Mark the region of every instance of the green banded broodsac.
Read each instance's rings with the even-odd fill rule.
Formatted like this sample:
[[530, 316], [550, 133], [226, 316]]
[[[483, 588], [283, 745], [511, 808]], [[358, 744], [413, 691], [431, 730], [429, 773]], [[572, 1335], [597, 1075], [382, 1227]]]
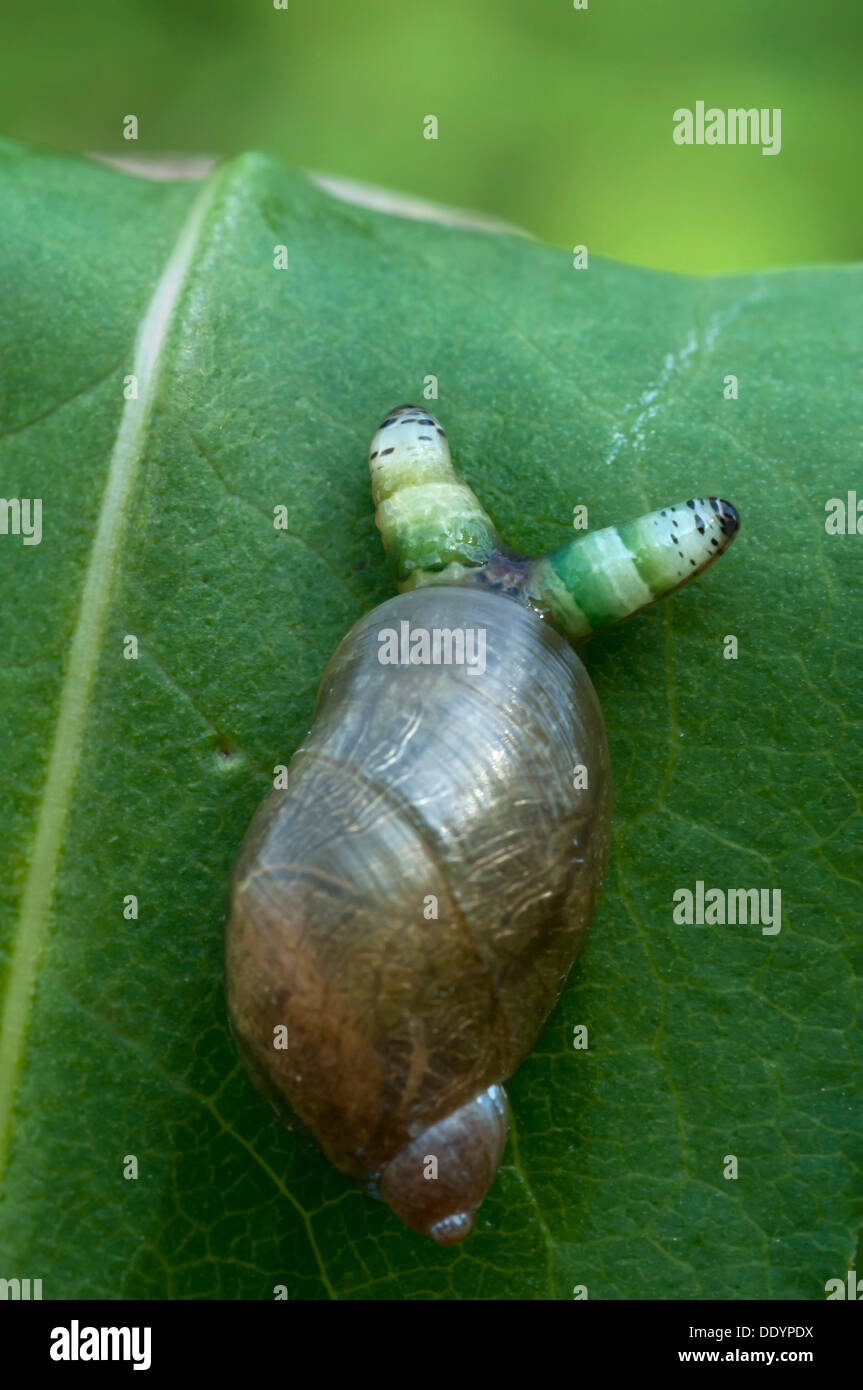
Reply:
[[405, 404], [386, 416], [371, 442], [370, 461], [376, 520], [402, 592], [361, 619], [344, 638], [323, 675], [310, 733], [290, 762], [287, 789], [272, 790], [255, 815], [234, 870], [226, 944], [229, 1011], [235, 1036], [254, 1080], [289, 1124], [310, 1131], [335, 1167], [365, 1182], [410, 1227], [447, 1246], [465, 1237], [501, 1161], [507, 1131], [506, 1081], [530, 1053], [582, 947], [600, 888], [609, 844], [611, 789], [607, 742], [597, 696], [571, 643], [636, 612], [701, 573], [730, 543], [739, 525], [735, 508], [716, 498], [698, 498], [568, 542], [544, 558], [525, 558], [505, 547], [472, 491], [455, 477], [442, 426], [422, 408]]

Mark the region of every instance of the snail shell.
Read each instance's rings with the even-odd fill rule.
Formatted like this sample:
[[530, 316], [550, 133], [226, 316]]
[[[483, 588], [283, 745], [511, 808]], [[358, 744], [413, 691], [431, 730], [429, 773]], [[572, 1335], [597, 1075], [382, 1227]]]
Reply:
[[[373, 1184], [405, 1224], [447, 1245], [465, 1235], [498, 1167], [506, 1136], [506, 1104], [501, 1085], [530, 1053], [584, 941], [608, 854], [611, 798], [608, 748], [599, 703], [583, 665], [565, 639], [529, 609], [482, 589], [431, 587], [397, 596], [363, 617], [342, 641], [323, 676], [311, 732], [289, 765], [288, 789], [271, 791], [253, 821], [235, 869], [227, 941], [229, 1007], [233, 1028], [254, 1074], [286, 1101], [337, 1168]], [[462, 665], [382, 665], [379, 634], [406, 621], [415, 629], [479, 629], [485, 631], [485, 672]], [[288, 1025], [288, 1049], [273, 1048], [274, 1029]], [[586, 788], [573, 789], [575, 766], [587, 768]], [[430, 1156], [437, 1159], [437, 1177], [428, 1178]]]

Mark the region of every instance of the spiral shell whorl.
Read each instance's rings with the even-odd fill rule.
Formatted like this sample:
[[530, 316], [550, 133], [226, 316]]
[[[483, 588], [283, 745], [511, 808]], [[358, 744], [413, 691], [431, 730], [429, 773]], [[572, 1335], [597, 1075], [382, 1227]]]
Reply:
[[491, 1187], [505, 1147], [508, 1123], [508, 1105], [503, 1087], [495, 1085], [424, 1131], [385, 1166], [378, 1185], [381, 1196], [405, 1225], [433, 1238], [440, 1245], [452, 1245], [464, 1238], [472, 1227], [475, 1212]]

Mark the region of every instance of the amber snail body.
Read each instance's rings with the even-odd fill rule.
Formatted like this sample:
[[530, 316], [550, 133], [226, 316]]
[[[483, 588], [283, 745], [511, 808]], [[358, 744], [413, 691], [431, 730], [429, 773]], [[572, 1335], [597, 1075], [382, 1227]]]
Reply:
[[311, 731], [290, 762], [287, 789], [273, 790], [258, 809], [235, 867], [226, 940], [228, 999], [232, 1026], [251, 1075], [280, 1112], [310, 1130], [331, 1162], [377, 1191], [405, 1224], [448, 1246], [464, 1237], [501, 1161], [508, 1129], [503, 1085], [532, 1050], [584, 941], [602, 881], [610, 835], [611, 785], [606, 737], [597, 697], [571, 642], [636, 610], [697, 574], [728, 544], [738, 526], [730, 505], [708, 498], [649, 515], [628, 527], [590, 534], [542, 560], [526, 560], [505, 549], [474, 496], [453, 474], [443, 430], [417, 406], [391, 412], [372, 441], [371, 463], [378, 524], [405, 591], [363, 617], [342, 641], [323, 676]]

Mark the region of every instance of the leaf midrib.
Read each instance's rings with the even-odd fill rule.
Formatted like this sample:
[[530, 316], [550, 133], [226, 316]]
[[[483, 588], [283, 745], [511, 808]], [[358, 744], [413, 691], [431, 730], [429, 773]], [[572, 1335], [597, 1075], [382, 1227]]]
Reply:
[[158, 385], [165, 344], [210, 212], [227, 177], [224, 167], [205, 180], [185, 219], [137, 332], [132, 369], [138, 384], [137, 398], [125, 401], [112, 453], [61, 689], [54, 735], [17, 919], [12, 936], [0, 1027], [0, 1179], [4, 1171], [9, 1145], [13, 1108], [40, 958], [47, 933], [91, 693], [102, 644], [119, 549], [130, 517], [129, 503], [143, 456], [149, 419]]

